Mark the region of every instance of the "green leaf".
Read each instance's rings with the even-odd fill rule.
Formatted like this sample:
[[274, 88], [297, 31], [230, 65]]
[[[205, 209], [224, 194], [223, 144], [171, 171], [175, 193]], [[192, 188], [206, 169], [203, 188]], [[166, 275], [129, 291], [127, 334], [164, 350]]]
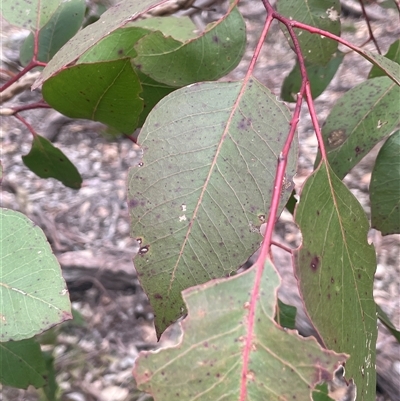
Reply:
[[138, 119], [143, 107], [143, 101], [140, 97], [141, 86], [137, 75], [132, 67], [129, 59], [123, 59], [110, 61], [86, 64], [80, 64], [67, 68], [45, 82], [43, 86], [43, 97], [51, 106], [66, 116], [73, 118], [84, 118], [101, 122], [117, 129], [121, 132], [131, 134], [137, 126]]
[[13, 0], [2, 0], [1, 9], [2, 17], [12, 24], [16, 26], [34, 31], [41, 28], [50, 20], [62, 1], [60, 0], [48, 0], [44, 1], [40, 0], [21, 0], [17, 1]]
[[320, 384], [315, 387], [315, 391], [313, 391], [312, 397], [313, 401], [332, 401], [328, 394], [328, 389], [326, 384]]
[[391, 79], [398, 85], [400, 86], [400, 64], [397, 63], [381, 55], [373, 53], [367, 50], [357, 49], [356, 51], [362, 56], [368, 60], [373, 64], [383, 70], [386, 75]]
[[27, 339], [18, 341], [0, 342], [0, 382], [4, 385], [25, 389], [31, 384], [36, 388], [43, 387], [46, 383], [46, 370], [45, 361], [39, 345], [34, 339]]
[[[326, 66], [306, 65], [307, 73], [311, 86], [312, 98], [314, 99], [321, 95], [333, 78], [339, 67], [344, 57], [344, 53], [337, 51]], [[296, 64], [290, 73], [285, 79], [281, 91], [281, 97], [284, 101], [291, 102], [295, 102], [297, 98], [297, 94], [300, 90], [302, 79], [298, 62]]]
[[[102, 40], [96, 45], [81, 56], [77, 63], [89, 62], [113, 60], [128, 57], [134, 58], [137, 54], [133, 45], [142, 37], [150, 32], [145, 29], [137, 27], [128, 27], [117, 30]], [[138, 121], [137, 126], [141, 127], [153, 107], [164, 97], [176, 89], [155, 81], [143, 74], [139, 70], [135, 69], [141, 84], [143, 91], [139, 94], [143, 101], [143, 109]]]
[[[67, 2], [62, 2], [52, 15], [50, 19], [40, 30], [38, 34], [38, 51], [37, 60], [43, 62], [49, 62], [56, 53], [68, 40], [74, 36], [81, 26], [84, 18], [85, 8], [85, 2], [82, 0], [70, 0]], [[20, 60], [22, 65], [26, 65], [32, 60], [34, 52], [34, 36], [32, 32], [24, 42], [20, 50]]]
[[[364, 82], [345, 93], [335, 104], [322, 128], [322, 133], [330, 165], [338, 177], [342, 178], [383, 138], [391, 133], [400, 120], [399, 108], [400, 88], [387, 77], [379, 77]], [[321, 158], [319, 154], [316, 161], [317, 166]]]
[[164, 16], [162, 17], [158, 17], [146, 18], [135, 21], [132, 23], [128, 24], [128, 26], [132, 25], [135, 26], [145, 28], [152, 31], [161, 31], [166, 37], [170, 36], [179, 41], [183, 42], [187, 40], [196, 38], [197, 36], [196, 32], [197, 28], [190, 18], [183, 16], [178, 18], [174, 16]]
[[0, 246], [2, 251], [0, 262], [0, 296], [1, 314], [0, 319], [1, 325], [0, 342], [15, 341], [29, 338], [48, 329], [53, 326], [71, 318], [71, 312], [68, 291], [57, 260], [54, 256], [43, 232], [21, 213], [5, 209], [0, 209]]
[[41, 76], [37, 79], [32, 88], [35, 89], [41, 85], [49, 78], [58, 72], [66, 66], [74, 62], [83, 54], [106, 36], [110, 34], [117, 29], [122, 27], [129, 22], [139, 18], [144, 13], [153, 5], [159, 3], [159, 0], [125, 0], [110, 8], [102, 14], [99, 20], [80, 31], [70, 40], [64, 46], [50, 61], [43, 71]]
[[170, 86], [181, 87], [196, 82], [214, 80], [224, 76], [238, 65], [244, 53], [246, 41], [245, 24], [241, 15], [237, 9], [233, 8], [227, 15], [215, 24], [209, 25], [208, 29], [198, 37], [183, 43], [170, 37], [166, 37], [160, 32], [155, 32], [146, 36], [139, 40], [135, 47], [138, 55], [134, 60], [135, 65], [144, 73], [156, 81], [164, 83]]
[[48, 352], [43, 352], [43, 357], [45, 361], [47, 373], [46, 377], [47, 381], [46, 385], [43, 387], [43, 391], [48, 401], [57, 401], [56, 395], [59, 388], [56, 379], [56, 375], [54, 363], [55, 359], [52, 352], [46, 351]]
[[[279, 0], [277, 3], [277, 11], [286, 17], [324, 30], [336, 35], [340, 35], [340, 0]], [[337, 51], [338, 43], [320, 35], [312, 34], [304, 30], [299, 29], [295, 29], [305, 61], [311, 64], [323, 66], [329, 62], [333, 54]], [[289, 35], [286, 28], [283, 28], [286, 36]], [[292, 39], [289, 39], [290, 44]]]
[[[339, 361], [344, 361], [346, 357], [321, 348], [314, 338], [303, 339], [294, 331], [279, 329], [274, 320], [276, 297], [276, 291], [279, 280], [272, 264], [268, 259], [265, 264], [261, 279], [257, 275], [257, 270], [253, 268], [242, 274], [229, 279], [213, 281], [184, 291], [183, 295], [188, 311], [188, 315], [183, 322], [184, 335], [179, 345], [173, 348], [141, 352], [134, 368], [134, 373], [139, 389], [151, 393], [155, 401], [196, 400], [200, 401], [219, 400], [293, 400], [309, 400], [315, 384], [325, 378], [332, 378], [333, 370]], [[247, 394], [245, 398], [240, 397], [241, 388], [247, 385]], [[249, 326], [250, 316], [254, 319], [254, 327]], [[253, 302], [254, 314], [250, 315]], [[256, 285], [259, 290], [254, 294]], [[252, 340], [247, 342], [249, 336]]]
[[295, 329], [295, 324], [297, 309], [293, 306], [283, 303], [279, 298], [277, 308], [278, 310], [275, 316], [275, 321], [282, 327], [291, 329]]
[[[386, 58], [395, 62], [400, 65], [400, 39], [392, 43], [392, 44], [389, 48], [387, 53], [385, 55]], [[386, 75], [384, 71], [376, 65], [374, 65], [371, 70], [369, 74], [368, 78], [374, 78], [380, 76]]]
[[370, 188], [371, 212], [371, 218], [372, 226], [382, 232], [382, 235], [396, 234], [400, 233], [400, 131], [398, 131], [390, 136], [380, 150], [376, 160], [371, 179]]
[[296, 271], [302, 296], [309, 316], [328, 349], [351, 354], [346, 364], [346, 373], [349, 378], [353, 378], [357, 387], [357, 398], [363, 400], [375, 400], [376, 385], [375, 362], [375, 350], [377, 335], [376, 307], [373, 297], [373, 284], [376, 265], [376, 258], [374, 248], [366, 242], [369, 225], [366, 216], [361, 206], [348, 189], [325, 163], [321, 163], [317, 170], [308, 178], [303, 188], [300, 201], [296, 211], [295, 218], [303, 234], [303, 242], [301, 247], [295, 254]]
[[31, 149], [29, 153], [22, 157], [24, 164], [37, 175], [42, 178], [47, 178], [52, 177], [62, 182], [66, 186], [74, 189], [78, 189], [81, 187], [82, 179], [77, 169], [76, 168], [62, 151], [52, 145], [52, 143], [45, 138], [38, 135], [36, 135], [33, 140]]
[[[261, 239], [258, 229], [269, 209], [277, 160], [289, 129], [290, 116], [285, 105], [277, 101], [275, 96], [255, 79], [251, 79], [249, 83], [235, 82], [203, 83], [180, 89], [167, 96], [152, 110], [138, 138], [144, 149], [143, 165], [132, 169], [129, 174], [128, 197], [134, 238], [141, 238], [143, 249], [134, 262], [141, 282], [156, 313], [156, 328], [159, 333], [180, 316], [184, 307], [180, 293], [184, 289], [217, 277], [228, 276], [237, 270], [259, 246]], [[295, 172], [296, 144], [289, 153], [287, 177], [289, 183]], [[284, 206], [292, 188], [282, 191], [281, 210]]]
[[377, 311], [377, 315], [382, 324], [386, 327], [395, 338], [400, 344], [400, 331], [398, 331], [391, 321], [387, 315], [377, 303], [376, 305]]
[[79, 64], [86, 63], [91, 63], [101, 61], [107, 61], [116, 60], [128, 57], [132, 58], [138, 55], [133, 45], [141, 38], [151, 32], [149, 30], [137, 27], [128, 27], [119, 29], [107, 36], [92, 47], [81, 56], [78, 61]]

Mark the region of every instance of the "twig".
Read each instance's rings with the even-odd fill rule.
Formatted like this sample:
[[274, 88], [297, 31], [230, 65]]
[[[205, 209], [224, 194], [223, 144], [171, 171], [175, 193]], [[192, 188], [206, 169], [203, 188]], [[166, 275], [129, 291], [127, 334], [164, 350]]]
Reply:
[[381, 51], [378, 44], [376, 39], [374, 35], [371, 27], [370, 20], [366, 12], [365, 6], [363, 0], [359, 0], [361, 6], [362, 12], [366, 22], [369, 33], [369, 38], [367, 42], [366, 43], [370, 40], [372, 40], [375, 45], [376, 49], [379, 54], [381, 54]]

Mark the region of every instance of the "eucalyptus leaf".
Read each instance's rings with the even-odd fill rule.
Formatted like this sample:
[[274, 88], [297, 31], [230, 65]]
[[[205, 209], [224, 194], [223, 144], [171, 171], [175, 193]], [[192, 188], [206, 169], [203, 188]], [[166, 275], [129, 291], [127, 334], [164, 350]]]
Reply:
[[24, 164], [37, 175], [42, 178], [54, 178], [62, 182], [66, 186], [74, 189], [78, 189], [81, 187], [82, 179], [77, 169], [60, 149], [56, 148], [52, 143], [42, 136], [36, 135], [33, 140], [31, 149], [29, 153], [22, 157]]

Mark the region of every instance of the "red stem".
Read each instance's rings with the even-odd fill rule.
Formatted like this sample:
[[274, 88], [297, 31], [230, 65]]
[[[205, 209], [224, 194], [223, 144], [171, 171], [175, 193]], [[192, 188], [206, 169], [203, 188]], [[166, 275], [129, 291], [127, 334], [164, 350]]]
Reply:
[[26, 105], [12, 107], [13, 112], [14, 113], [10, 115], [14, 115], [22, 111], [23, 111], [40, 108], [52, 108], [43, 100], [40, 101]]
[[[249, 309], [247, 327], [248, 327], [244, 350], [243, 351], [243, 361], [241, 377], [240, 401], [245, 401], [247, 394], [247, 381], [249, 360], [252, 347], [252, 340], [255, 316], [256, 301], [258, 297], [263, 269], [263, 265], [257, 269], [255, 283], [253, 287]], [[255, 64], [263, 46], [266, 37], [274, 17], [268, 13], [266, 21], [255, 50], [243, 83], [244, 88], [251, 76], [255, 66]]]
[[20, 121], [26, 126], [33, 136], [35, 138], [37, 135], [36, 131], [33, 128], [23, 117], [17, 114], [14, 114], [14, 117], [18, 119]]
[[[302, 79], [301, 87], [297, 97], [296, 105], [290, 123], [290, 129], [283, 148], [278, 159], [270, 210], [269, 212], [265, 234], [259, 255], [255, 264], [256, 271], [256, 275], [249, 306], [247, 326], [247, 333], [243, 355], [243, 365], [241, 379], [240, 401], [245, 401], [247, 394], [247, 381], [249, 358], [253, 340], [253, 335], [257, 301], [258, 301], [261, 280], [264, 268], [265, 262], [269, 256], [270, 249], [272, 242], [272, 234], [277, 218], [282, 189], [283, 182], [287, 165], [289, 151], [294, 138], [299, 119], [302, 101], [305, 95], [314, 128], [317, 136], [320, 149], [323, 161], [327, 158], [323, 140], [314, 105], [311, 94], [311, 90], [304, 59], [297, 36], [294, 31], [293, 27], [303, 28], [312, 33], [317, 33], [338, 41], [343, 44], [347, 45], [354, 50], [358, 51], [359, 49], [336, 36], [316, 28], [290, 20], [276, 12], [272, 7], [269, 0], [262, 0], [268, 14], [266, 22], [258, 44], [247, 73], [245, 79], [249, 77], [253, 71], [255, 62], [258, 56], [273, 19], [277, 19], [286, 26], [293, 42], [295, 52], [298, 58]], [[292, 252], [288, 247], [287, 252]]]

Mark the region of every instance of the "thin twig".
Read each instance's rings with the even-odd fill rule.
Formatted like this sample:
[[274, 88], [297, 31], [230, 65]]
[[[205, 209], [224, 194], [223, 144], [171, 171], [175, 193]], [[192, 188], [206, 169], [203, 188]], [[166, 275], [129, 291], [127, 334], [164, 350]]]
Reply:
[[379, 54], [382, 54], [376, 39], [373, 33], [369, 18], [366, 12], [365, 6], [363, 0], [359, 0], [364, 18], [366, 22], [369, 33], [369, 37], [368, 41], [371, 40], [372, 40], [375, 45], [376, 49]]

